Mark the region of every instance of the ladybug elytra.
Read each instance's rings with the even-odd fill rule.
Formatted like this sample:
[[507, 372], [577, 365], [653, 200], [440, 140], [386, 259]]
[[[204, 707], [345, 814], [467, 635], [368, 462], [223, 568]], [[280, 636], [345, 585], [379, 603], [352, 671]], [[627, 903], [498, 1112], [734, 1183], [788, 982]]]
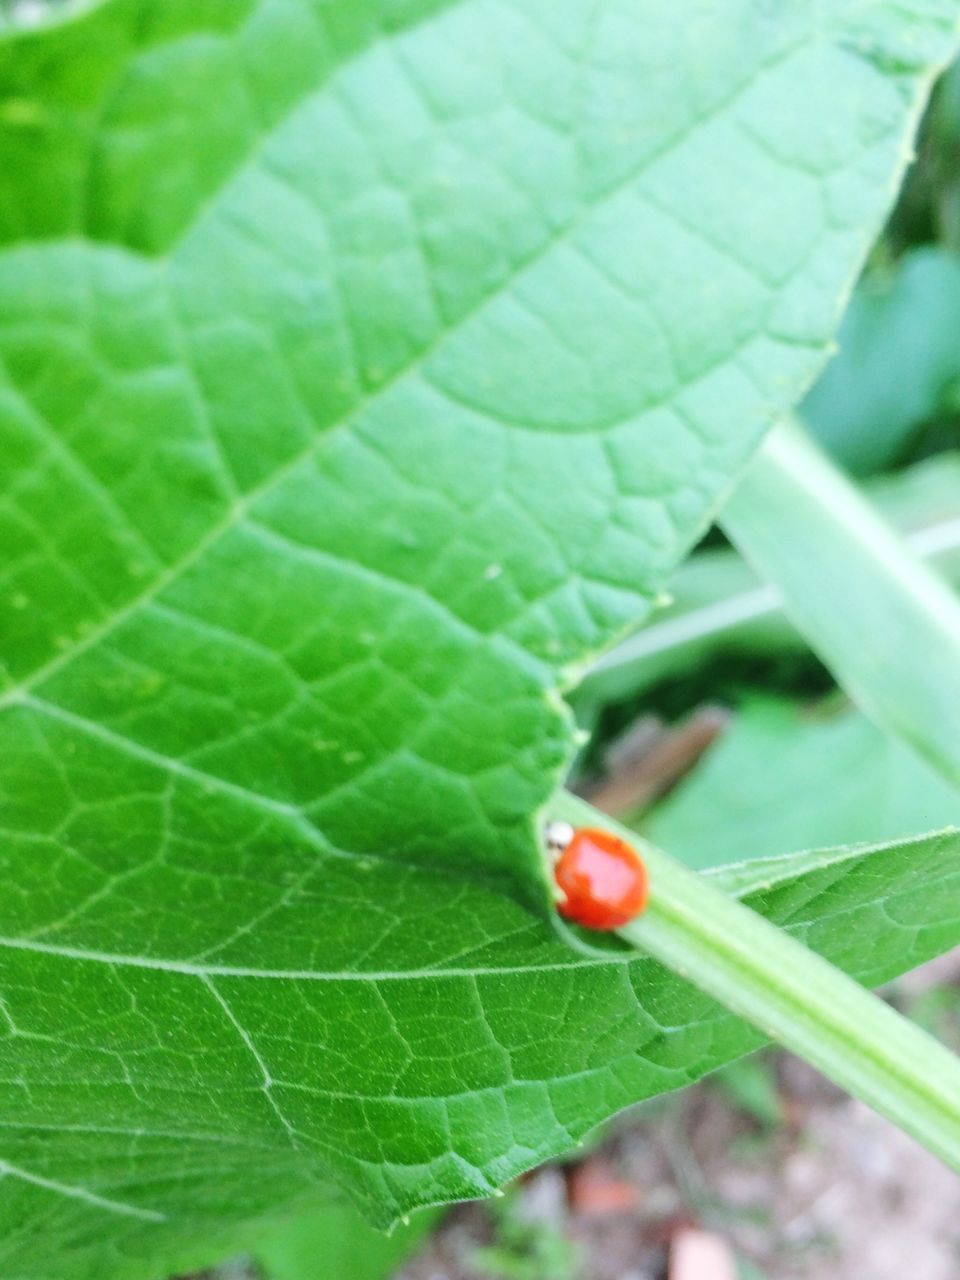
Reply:
[[648, 874], [642, 858], [630, 844], [609, 832], [598, 828], [575, 828], [565, 823], [551, 823], [547, 832], [548, 845], [556, 857], [554, 872], [556, 882], [563, 895], [558, 905], [559, 912], [566, 919], [591, 929], [612, 930], [627, 924], [644, 910], [648, 896]]

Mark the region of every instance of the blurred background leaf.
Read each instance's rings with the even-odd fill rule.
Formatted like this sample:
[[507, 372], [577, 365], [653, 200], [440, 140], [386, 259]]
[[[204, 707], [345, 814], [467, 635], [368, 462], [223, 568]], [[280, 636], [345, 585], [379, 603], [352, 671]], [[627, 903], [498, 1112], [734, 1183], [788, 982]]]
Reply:
[[646, 836], [696, 868], [716, 866], [750, 856], [774, 855], [836, 843], [883, 841], [960, 822], [960, 795], [928, 765], [853, 709], [838, 707], [810, 714], [794, 701], [766, 699], [744, 705], [732, 726], [695, 772], [638, 826]]
[[949, 250], [931, 247], [908, 252], [900, 261], [877, 267], [865, 277], [853, 296], [838, 336], [838, 352], [802, 405], [801, 416], [836, 459], [857, 475], [867, 475], [898, 463], [923, 425], [941, 414], [955, 414], [960, 408], [960, 258]]
[[381, 1280], [415, 1250], [440, 1217], [441, 1210], [422, 1210], [412, 1215], [408, 1224], [401, 1224], [388, 1236], [374, 1229], [349, 1205], [339, 1201], [306, 1212], [265, 1233], [260, 1241], [251, 1251], [266, 1280]]

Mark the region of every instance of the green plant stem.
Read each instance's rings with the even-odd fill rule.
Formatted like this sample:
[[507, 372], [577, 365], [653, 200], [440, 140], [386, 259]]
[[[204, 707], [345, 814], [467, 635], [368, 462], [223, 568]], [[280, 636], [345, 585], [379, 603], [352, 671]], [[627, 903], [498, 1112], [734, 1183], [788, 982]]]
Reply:
[[577, 825], [599, 825], [615, 831], [641, 848], [651, 875], [651, 900], [645, 914], [619, 932], [622, 937], [667, 965], [772, 1038], [812, 1063], [838, 1084], [900, 1126], [950, 1166], [960, 1172], [960, 1058], [806, 947], [714, 887], [707, 878], [692, 872], [581, 801], [565, 793], [556, 804], [557, 815]]
[[960, 599], [934, 571], [915, 556], [875, 508], [794, 421], [779, 423], [768, 435], [722, 513], [721, 523], [749, 563], [782, 593], [786, 609], [803, 635], [854, 701], [884, 729], [910, 743], [954, 784], [960, 786]]

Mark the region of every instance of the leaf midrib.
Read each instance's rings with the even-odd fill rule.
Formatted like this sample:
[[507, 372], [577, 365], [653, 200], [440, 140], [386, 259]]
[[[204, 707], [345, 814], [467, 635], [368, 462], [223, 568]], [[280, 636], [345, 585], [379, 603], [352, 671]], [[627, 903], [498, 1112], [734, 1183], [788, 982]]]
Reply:
[[[579, 951], [570, 961], [513, 965], [422, 967], [414, 969], [369, 971], [260, 968], [250, 966], [198, 963], [194, 961], [109, 952], [25, 938], [0, 936], [0, 950], [23, 951], [52, 957], [117, 967], [171, 972], [200, 979], [223, 978], [247, 978], [271, 981], [343, 982], [385, 982], [430, 981], [437, 979], [470, 979], [596, 968], [623, 968], [648, 959], [642, 953], [628, 952], [589, 956]], [[925, 847], [957, 835], [956, 829], [949, 828], [927, 835], [875, 845], [852, 846], [765, 858], [698, 873], [736, 900], [747, 904], [756, 896], [775, 891], [807, 876], [835, 872], [827, 887], [816, 885], [817, 898], [843, 883], [869, 855], [895, 850], [908, 854], [911, 846]], [[751, 870], [759, 873], [753, 881], [739, 879], [729, 873]], [[881, 908], [894, 893], [872, 901]], [[806, 920], [792, 920], [788, 928], [802, 928]], [[827, 913], [835, 918], [844, 912]]]
[[483, 978], [600, 968], [621, 968], [637, 962], [641, 957], [629, 952], [602, 958], [589, 958], [577, 952], [571, 961], [480, 967], [427, 968], [377, 971], [268, 969], [243, 966], [201, 964], [157, 957], [139, 956], [1, 936], [0, 949], [26, 952], [74, 961], [101, 964], [112, 967], [170, 972], [203, 980], [214, 978], [246, 978], [270, 981], [347, 982], [377, 983], [382, 982], [431, 981], [439, 979], [478, 980]]

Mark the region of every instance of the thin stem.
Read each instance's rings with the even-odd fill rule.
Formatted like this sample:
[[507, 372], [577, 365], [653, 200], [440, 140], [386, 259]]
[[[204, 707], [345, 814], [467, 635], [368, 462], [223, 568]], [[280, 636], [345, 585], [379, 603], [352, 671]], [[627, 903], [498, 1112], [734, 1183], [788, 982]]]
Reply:
[[783, 421], [769, 433], [724, 510], [720, 522], [753, 567], [780, 590], [794, 623], [855, 703], [886, 731], [907, 741], [951, 781], [960, 786], [960, 598], [946, 582], [913, 554], [890, 524], [795, 422]]

